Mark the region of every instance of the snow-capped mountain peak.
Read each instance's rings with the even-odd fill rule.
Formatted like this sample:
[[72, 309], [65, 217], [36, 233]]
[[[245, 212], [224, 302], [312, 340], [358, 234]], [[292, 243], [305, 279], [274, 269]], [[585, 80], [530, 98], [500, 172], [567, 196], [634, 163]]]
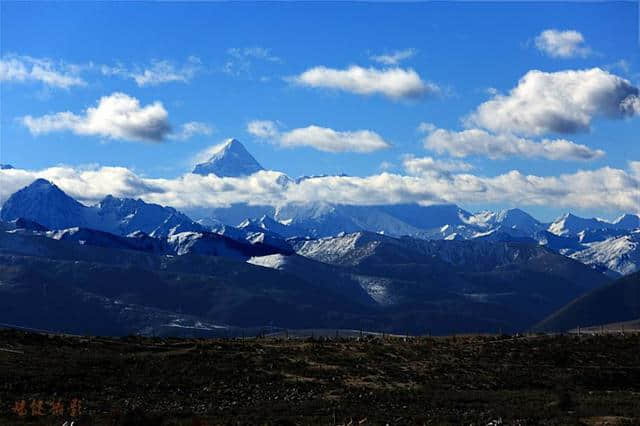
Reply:
[[496, 215], [496, 223], [500, 224], [503, 228], [507, 228], [522, 231], [523, 233], [532, 234], [543, 229], [543, 227], [541, 223], [530, 215], [522, 210], [517, 208], [513, 208], [511, 209], [503, 210]]
[[611, 227], [611, 224], [594, 218], [590, 219], [581, 218], [570, 213], [567, 213], [555, 221], [549, 226], [548, 231], [554, 234], [563, 236], [568, 235], [576, 235], [580, 232], [586, 230], [604, 229]]
[[218, 146], [208, 161], [199, 164], [195, 166], [193, 173], [203, 175], [214, 174], [220, 177], [236, 177], [250, 175], [264, 169], [237, 139], [229, 139], [222, 144]]
[[30, 219], [50, 229], [59, 229], [86, 225], [87, 221], [86, 212], [88, 208], [66, 194], [54, 184], [44, 179], [37, 179], [29, 185], [13, 194], [4, 204], [0, 213], [0, 219], [7, 221], [22, 218]]

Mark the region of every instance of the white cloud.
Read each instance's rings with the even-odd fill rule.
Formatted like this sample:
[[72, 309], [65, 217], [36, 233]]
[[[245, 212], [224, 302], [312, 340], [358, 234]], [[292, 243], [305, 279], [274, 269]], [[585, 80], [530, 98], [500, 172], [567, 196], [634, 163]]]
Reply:
[[[224, 65], [222, 71], [228, 74], [237, 76], [243, 74], [251, 74], [252, 63], [257, 60], [265, 62], [278, 63], [282, 63], [282, 59], [272, 54], [270, 49], [262, 47], [246, 47], [244, 48], [231, 48], [226, 51], [230, 58]], [[264, 79], [265, 77], [260, 78]]]
[[368, 130], [346, 131], [338, 131], [328, 128], [311, 125], [311, 126], [291, 130], [282, 134], [280, 138], [280, 146], [287, 147], [308, 146], [326, 152], [352, 152], [367, 153], [387, 148], [391, 145], [385, 141], [375, 132]]
[[535, 157], [557, 160], [573, 161], [580, 160], [591, 160], [599, 158], [606, 154], [601, 150], [594, 150], [584, 145], [574, 143], [565, 139], [544, 139], [539, 142], [510, 134], [493, 134], [481, 129], [469, 129], [458, 132], [441, 129], [432, 128], [424, 140], [424, 147], [440, 154], [446, 153], [455, 157], [464, 157], [476, 155], [483, 156], [493, 159], [501, 159], [514, 156], [530, 158]]
[[598, 68], [584, 70], [572, 70], [549, 73], [535, 70], [529, 71], [507, 95], [497, 95], [480, 105], [466, 120], [467, 126], [484, 128], [499, 133], [516, 133], [528, 135], [537, 135], [547, 133], [573, 133], [590, 130], [592, 121], [596, 117], [619, 119], [640, 114], [639, 99], [639, 89], [635, 87], [627, 80]]
[[418, 127], [417, 130], [422, 133], [428, 133], [432, 132], [438, 128], [434, 125], [434, 124], [426, 122], [421, 122]]
[[13, 82], [40, 82], [46, 86], [51, 87], [67, 89], [74, 86], [85, 86], [86, 82], [79, 75], [83, 67], [78, 65], [68, 64], [61, 61], [57, 62], [47, 58], [34, 58], [29, 56], [5, 55], [0, 60], [0, 81]]
[[171, 62], [166, 60], [155, 60], [145, 66], [135, 66], [128, 68], [122, 65], [112, 66], [102, 65], [101, 72], [105, 75], [115, 75], [120, 77], [133, 79], [139, 87], [160, 85], [165, 83], [176, 82], [188, 83], [201, 68], [201, 62], [199, 58], [191, 56], [184, 65], [178, 66]]
[[168, 114], [161, 102], [157, 101], [149, 105], [142, 107], [137, 99], [122, 93], [117, 92], [99, 99], [97, 106], [88, 108], [82, 115], [77, 115], [71, 112], [62, 112], [39, 117], [25, 116], [20, 120], [34, 135], [67, 130], [79, 135], [94, 135], [114, 139], [151, 141], [158, 142], [163, 140], [170, 132], [170, 126], [168, 120]]
[[403, 166], [406, 172], [412, 175], [422, 175], [429, 172], [445, 173], [458, 172], [467, 172], [473, 169], [472, 165], [466, 162], [450, 160], [438, 160], [431, 157], [421, 157], [419, 158], [409, 155], [403, 159]]
[[369, 58], [385, 65], [396, 65], [403, 60], [408, 59], [414, 56], [417, 52], [417, 50], [412, 48], [402, 50], [398, 50], [391, 53], [379, 55], [373, 55]]
[[639, 181], [640, 181], [640, 161], [630, 161], [629, 164], [629, 169], [630, 169], [633, 176]]
[[622, 109], [630, 114], [636, 115], [640, 115], [640, 97], [638, 96], [628, 96], [622, 103]]
[[179, 132], [171, 134], [168, 137], [171, 139], [181, 140], [185, 140], [189, 139], [194, 136], [199, 135], [209, 135], [213, 134], [214, 130], [211, 126], [206, 123], [198, 122], [196, 121], [193, 121], [182, 124]]
[[604, 67], [608, 70], [613, 70], [618, 69], [624, 73], [628, 73], [631, 71], [631, 67], [630, 63], [626, 60], [625, 59], [621, 59]]
[[267, 120], [255, 120], [248, 123], [247, 128], [247, 132], [257, 137], [265, 139], [270, 139], [275, 138], [279, 135], [279, 131], [277, 123]]
[[640, 212], [640, 166], [630, 164], [629, 171], [607, 167], [554, 176], [527, 175], [514, 171], [491, 177], [462, 173], [444, 173], [426, 170], [416, 177], [385, 173], [364, 177], [337, 176], [315, 177], [296, 182], [285, 178], [283, 174], [271, 171], [262, 171], [244, 178], [225, 178], [188, 174], [172, 179], [158, 179], [141, 177], [126, 168], [116, 167], [87, 168], [57, 167], [36, 171], [18, 170], [0, 170], [0, 178], [3, 183], [0, 196], [3, 201], [12, 193], [39, 177], [51, 180], [71, 195], [86, 203], [96, 202], [108, 194], [127, 197], [138, 197], [148, 201], [179, 208], [198, 207], [220, 207], [238, 203], [279, 206], [287, 203], [319, 201], [358, 205], [369, 205], [418, 202], [422, 204], [445, 203], [505, 203], [523, 206], [544, 205], [572, 208], [596, 208], [633, 212]]
[[586, 57], [593, 53], [591, 49], [585, 45], [584, 37], [580, 32], [573, 30], [568, 30], [562, 31], [553, 29], [549, 29], [541, 32], [535, 39], [535, 44], [538, 50], [552, 57], [561, 58]]
[[413, 69], [391, 68], [380, 69], [374, 68], [363, 68], [355, 65], [343, 70], [330, 68], [322, 66], [318, 66], [310, 69], [291, 79], [294, 83], [309, 87], [339, 90], [362, 95], [368, 95], [381, 94], [392, 99], [405, 99], [416, 98], [437, 93], [441, 90], [433, 83], [423, 81], [419, 75]]
[[388, 161], [382, 161], [379, 166], [379, 170], [384, 171], [388, 171], [396, 167], [395, 166], [393, 163], [392, 163]]
[[367, 153], [387, 148], [391, 145], [375, 132], [368, 130], [346, 131], [338, 131], [328, 128], [312, 125], [283, 132], [278, 129], [278, 124], [270, 121], [251, 121], [247, 127], [247, 132], [261, 138], [269, 139], [280, 146], [285, 148], [304, 147], [311, 147], [324, 152], [350, 152]]
[[272, 62], [281, 62], [281, 59], [271, 53], [271, 49], [269, 49], [262, 47], [246, 47], [244, 48], [232, 48], [227, 50], [228, 54], [237, 59], [249, 57], [253, 58], [260, 59]]

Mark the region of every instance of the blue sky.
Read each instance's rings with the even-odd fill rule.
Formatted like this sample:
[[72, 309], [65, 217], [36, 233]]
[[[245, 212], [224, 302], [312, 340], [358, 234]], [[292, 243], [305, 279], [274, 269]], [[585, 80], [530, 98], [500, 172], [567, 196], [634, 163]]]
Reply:
[[[564, 139], [604, 153], [587, 160], [509, 155], [494, 160], [488, 152], [453, 156], [451, 152], [424, 148], [425, 134], [417, 130], [421, 122], [452, 132], [478, 127], [497, 137], [505, 131], [486, 123], [472, 126], [462, 120], [497, 93], [508, 94], [531, 69], [549, 73], [600, 68], [609, 75], [625, 79], [636, 89], [640, 84], [637, 8], [635, 3], [233, 3], [50, 3], [2, 2], [1, 32], [3, 60], [45, 60], [57, 71], [78, 77], [83, 83], [66, 87], [33, 79], [6, 79], [2, 82], [0, 162], [33, 171], [60, 165], [78, 168], [105, 166], [125, 167], [140, 177], [174, 179], [189, 171], [198, 153], [230, 136], [239, 139], [265, 168], [281, 171], [291, 176], [342, 173], [363, 177], [382, 173], [405, 174], [405, 156], [430, 157], [435, 161], [464, 162], [475, 176], [494, 177], [516, 169], [523, 174], [548, 177], [606, 168], [628, 170], [630, 160], [640, 160], [640, 120], [634, 112], [622, 118], [593, 110], [587, 128], [568, 133], [551, 130], [517, 135], [538, 144], [544, 139]], [[34, 134], [22, 119], [27, 116], [36, 118], [67, 111], [80, 116], [86, 108], [96, 106], [99, 99], [119, 91], [138, 100], [142, 107], [160, 101], [175, 134], [183, 123], [196, 122], [211, 129], [181, 140], [139, 141], [106, 133], [49, 130]], [[315, 67], [343, 71], [353, 66], [382, 71], [394, 68], [413, 70], [424, 84], [432, 84], [438, 90], [417, 96], [388, 96], [380, 92], [369, 94], [296, 82], [295, 78]], [[372, 131], [389, 147], [368, 152], [326, 152], [310, 146], [283, 147], [286, 133], [312, 125], [343, 132]], [[608, 208], [588, 201], [559, 206], [537, 201], [523, 208], [546, 220], [568, 209], [587, 215], [616, 216], [630, 203]], [[556, 56], [538, 46], [535, 39], [546, 29], [578, 32], [584, 38], [570, 55]], [[182, 76], [183, 80], [141, 85], [130, 76], [161, 63]], [[247, 125], [256, 119], [276, 122], [279, 134], [261, 138], [247, 132]], [[520, 198], [486, 202], [462, 199], [459, 203], [472, 210], [521, 204]], [[387, 64], [371, 57], [405, 51], [407, 59]]]

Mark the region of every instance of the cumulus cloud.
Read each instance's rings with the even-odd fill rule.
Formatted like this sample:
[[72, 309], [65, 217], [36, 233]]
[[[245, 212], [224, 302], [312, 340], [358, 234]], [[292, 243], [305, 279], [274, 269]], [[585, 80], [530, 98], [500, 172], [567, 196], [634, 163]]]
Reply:
[[247, 177], [237, 178], [186, 174], [173, 179], [158, 179], [142, 177], [125, 168], [117, 167], [103, 167], [92, 169], [81, 169], [69, 167], [57, 167], [36, 171], [13, 169], [0, 171], [2, 183], [2, 202], [12, 193], [39, 177], [53, 181], [65, 191], [87, 204], [95, 202], [108, 194], [127, 197], [138, 197], [147, 201], [180, 208], [203, 207], [222, 207], [237, 203], [280, 206], [287, 203], [321, 201], [340, 204], [367, 205], [406, 203], [432, 204], [437, 203], [504, 203], [524, 206], [549, 205], [571, 208], [600, 208], [624, 211], [640, 212], [640, 186], [639, 165], [630, 165], [629, 171], [607, 167], [554, 176], [527, 175], [514, 171], [490, 177], [471, 174], [463, 171], [459, 173], [423, 170], [421, 174], [413, 176], [385, 173], [365, 177], [339, 176], [314, 177], [297, 182], [278, 172], [262, 171]]
[[213, 134], [214, 130], [211, 126], [206, 123], [193, 121], [182, 124], [180, 127], [180, 130], [176, 133], [169, 134], [168, 136], [170, 139], [181, 140], [185, 140], [189, 139], [194, 136], [199, 135], [205, 135], [207, 136]]
[[595, 117], [604, 117], [612, 119], [631, 117], [640, 113], [639, 89], [635, 87], [627, 80], [598, 68], [584, 70], [572, 70], [549, 73], [535, 70], [529, 71], [507, 95], [497, 95], [480, 105], [466, 120], [468, 127], [480, 127], [499, 133], [515, 133], [529, 135], [538, 135], [546, 133], [576, 133], [590, 130], [592, 121]]
[[622, 106], [623, 110], [629, 114], [634, 115], [640, 115], [640, 96], [629, 96], [622, 102]]
[[538, 50], [552, 57], [561, 58], [586, 57], [593, 53], [591, 49], [585, 45], [585, 41], [584, 37], [580, 32], [573, 30], [567, 30], [563, 31], [554, 29], [548, 29], [541, 32], [535, 39], [535, 45]]
[[74, 86], [85, 86], [86, 82], [81, 78], [80, 73], [84, 67], [79, 65], [70, 64], [60, 61], [56, 62], [47, 58], [36, 58], [28, 56], [10, 55], [4, 55], [0, 61], [0, 81], [9, 82], [39, 82], [48, 87], [62, 88], [67, 89]]
[[120, 64], [115, 66], [101, 65], [101, 72], [105, 75], [113, 75], [125, 78], [133, 79], [139, 87], [150, 86], [155, 86], [166, 83], [177, 82], [188, 83], [201, 68], [201, 62], [199, 58], [192, 56], [188, 58], [186, 64], [179, 66], [167, 60], [155, 60], [145, 66], [136, 65], [129, 67]]
[[431, 172], [443, 173], [460, 172], [467, 172], [473, 169], [472, 165], [466, 162], [450, 160], [438, 160], [431, 157], [416, 157], [409, 155], [403, 159], [403, 166], [406, 172], [411, 175], [422, 175]]
[[139, 100], [123, 93], [116, 92], [100, 99], [95, 107], [90, 107], [82, 114], [75, 114], [71, 112], [61, 112], [38, 117], [26, 116], [21, 118], [22, 124], [26, 126], [32, 134], [37, 135], [53, 132], [64, 131], [70, 131], [79, 135], [93, 135], [113, 139], [160, 142], [169, 134], [171, 130], [168, 120], [168, 114], [161, 102], [157, 101], [147, 106], [141, 106]]
[[481, 129], [469, 129], [457, 132], [432, 127], [424, 140], [424, 147], [440, 154], [446, 153], [454, 157], [483, 156], [493, 159], [501, 159], [514, 156], [530, 158], [536, 157], [554, 160], [564, 160], [569, 161], [598, 159], [606, 154], [601, 150], [594, 150], [584, 145], [575, 143], [565, 139], [544, 139], [539, 142], [510, 134], [493, 134]]
[[372, 60], [385, 65], [396, 65], [402, 61], [410, 58], [414, 56], [417, 52], [417, 50], [412, 48], [402, 50], [398, 50], [391, 53], [379, 55], [375, 55], [369, 56]]
[[288, 148], [301, 147], [311, 147], [324, 152], [350, 152], [367, 153], [387, 148], [391, 145], [380, 136], [371, 130], [343, 131], [338, 131], [328, 128], [312, 125], [287, 131], [280, 131], [277, 124], [271, 121], [251, 121], [247, 127], [247, 132], [261, 138], [268, 139], [282, 147]]
[[375, 132], [368, 130], [346, 131], [338, 131], [328, 128], [311, 125], [311, 126], [291, 130], [282, 134], [280, 140], [280, 146], [287, 147], [308, 146], [322, 151], [331, 152], [355, 152], [366, 153], [387, 148], [391, 145], [385, 141]]
[[315, 88], [323, 88], [343, 91], [363, 95], [369, 95], [380, 94], [392, 99], [405, 99], [418, 98], [440, 92], [439, 87], [433, 83], [423, 81], [416, 71], [412, 69], [403, 69], [398, 67], [381, 69], [373, 68], [365, 68], [358, 66], [351, 66], [346, 69], [334, 69], [323, 66], [319, 66], [310, 69], [290, 79], [299, 85]]
[[633, 176], [639, 181], [640, 181], [640, 161], [630, 161], [629, 164], [629, 169], [630, 169]]

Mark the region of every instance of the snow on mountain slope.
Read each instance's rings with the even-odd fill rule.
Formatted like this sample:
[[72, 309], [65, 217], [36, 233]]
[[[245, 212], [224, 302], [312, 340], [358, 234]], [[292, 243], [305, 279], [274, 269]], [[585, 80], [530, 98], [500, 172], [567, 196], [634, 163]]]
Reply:
[[[364, 232], [346, 234], [314, 240], [301, 240], [294, 244], [294, 248], [299, 255], [323, 262], [333, 264], [349, 255], [358, 248], [368, 252], [373, 251], [378, 242], [374, 240], [366, 240]], [[363, 243], [367, 246], [363, 248]]]
[[274, 254], [271, 255], [251, 257], [247, 262], [248, 263], [273, 269], [282, 269], [286, 263], [288, 257], [281, 254]]
[[241, 258], [247, 257], [245, 253], [238, 249], [237, 245], [232, 244], [232, 240], [226, 237], [217, 234], [193, 232], [183, 232], [170, 235], [167, 239], [169, 245], [177, 255], [184, 255], [190, 253], [205, 255], [219, 256]]
[[479, 212], [467, 218], [464, 222], [471, 227], [472, 233], [467, 232], [462, 234], [468, 238], [485, 238], [491, 235], [495, 237], [498, 233], [506, 237], [526, 237], [533, 238], [539, 232], [545, 229], [545, 226], [527, 213], [517, 208], [502, 210], [498, 212], [486, 211]]
[[236, 227], [245, 220], [259, 218], [266, 215], [273, 217], [276, 209], [271, 206], [255, 206], [244, 203], [235, 203], [226, 207], [210, 208], [188, 208], [184, 209], [184, 213], [206, 227], [215, 228], [224, 225]]
[[8, 232], [19, 231], [29, 231], [37, 233], [45, 232], [49, 230], [49, 229], [34, 221], [27, 219], [22, 218], [18, 218], [11, 221], [4, 221], [0, 220], [0, 231]]
[[278, 222], [287, 224], [293, 228], [307, 230], [307, 235], [315, 237], [326, 237], [336, 235], [342, 232], [349, 233], [363, 231], [373, 232], [396, 236], [409, 235], [417, 235], [423, 230], [395, 216], [389, 212], [386, 206], [366, 206], [338, 205], [320, 202], [301, 204], [289, 204], [279, 207], [275, 213], [275, 218]]
[[78, 226], [88, 226], [93, 216], [91, 209], [78, 202], [58, 188], [55, 184], [43, 179], [37, 179], [26, 187], [16, 192], [7, 199], [0, 211], [0, 219], [7, 221], [23, 218], [34, 221], [50, 229], [60, 229]]
[[85, 228], [74, 227], [62, 230], [48, 231], [44, 235], [55, 240], [76, 242], [82, 245], [88, 245], [109, 248], [142, 251], [149, 253], [162, 254], [167, 253], [167, 247], [165, 241], [160, 239], [151, 237], [139, 231], [126, 237], [121, 236], [106, 232]]
[[594, 218], [589, 219], [581, 218], [570, 213], [567, 213], [555, 221], [548, 227], [548, 231], [554, 234], [562, 236], [574, 236], [585, 230], [596, 230], [614, 228], [613, 224]]
[[500, 230], [504, 232], [513, 231], [513, 232], [517, 231], [523, 235], [530, 236], [544, 229], [544, 225], [525, 212], [519, 209], [510, 209], [504, 210], [495, 215], [495, 224], [499, 225]]
[[618, 237], [623, 235], [627, 235], [630, 231], [624, 229], [604, 228], [602, 229], [586, 229], [581, 231], [576, 234], [578, 241], [582, 244], [586, 244], [603, 241], [607, 239], [612, 238]]
[[260, 226], [258, 222], [250, 219], [246, 219], [237, 227], [225, 225], [212, 226], [211, 230], [217, 234], [239, 241], [248, 243], [254, 245], [262, 245], [277, 248], [284, 253], [293, 253], [293, 250], [287, 241], [279, 234], [267, 230]]
[[341, 213], [341, 207], [323, 202], [313, 202], [302, 204], [292, 203], [281, 206], [276, 209], [274, 217], [276, 221], [298, 228], [305, 229], [307, 234], [313, 237], [323, 237], [335, 235], [341, 232], [356, 232], [362, 229], [348, 216]]
[[251, 219], [247, 219], [241, 223], [238, 227], [247, 231], [260, 232], [266, 232], [279, 235], [284, 238], [305, 236], [307, 231], [304, 229], [282, 223], [264, 214], [260, 219], [253, 220]]
[[567, 256], [578, 251], [580, 251], [586, 248], [586, 246], [580, 243], [579, 237], [575, 236], [563, 236], [557, 235], [546, 230], [542, 230], [535, 237], [539, 244], [548, 248], [556, 252]]
[[194, 222], [188, 217], [173, 208], [147, 203], [139, 199], [117, 198], [109, 195], [93, 207], [96, 211], [98, 219], [94, 225], [95, 229], [107, 230], [122, 235], [126, 235], [135, 231], [141, 231], [156, 237], [165, 237], [172, 233], [191, 231], [205, 231], [204, 227]]
[[382, 277], [358, 275], [354, 274], [353, 279], [357, 281], [365, 292], [376, 302], [380, 305], [385, 306], [396, 304], [398, 298], [392, 291], [390, 288], [392, 281], [391, 279]]
[[201, 163], [195, 166], [193, 173], [203, 175], [214, 174], [220, 177], [236, 177], [250, 175], [264, 169], [237, 139], [228, 139], [213, 154], [207, 162]]
[[523, 264], [544, 263], [548, 258], [557, 263], [563, 259], [570, 264], [575, 262], [558, 255], [530, 240], [513, 242], [474, 240], [451, 241], [447, 240], [425, 240], [408, 237], [396, 238], [372, 233], [361, 232], [314, 240], [289, 240], [298, 254], [319, 261], [336, 265], [361, 265], [365, 263], [371, 267], [375, 267], [385, 263], [406, 264], [418, 263], [431, 265], [433, 267], [445, 266], [450, 270], [454, 267], [467, 272], [490, 271], [507, 266], [513, 267]]
[[195, 231], [204, 231], [204, 227], [194, 222], [188, 217], [173, 208], [147, 203], [139, 199], [117, 198], [109, 195], [93, 206], [85, 206], [66, 194], [55, 185], [44, 179], [37, 179], [33, 183], [10, 196], [0, 211], [0, 218], [5, 221], [9, 221], [21, 218], [33, 221], [50, 229], [65, 229], [77, 227], [94, 229], [124, 236], [136, 231], [140, 231], [156, 237], [164, 237], [174, 232]]
[[[253, 244], [261, 243], [279, 247], [283, 249], [293, 251], [284, 238], [292, 234], [287, 235], [287, 227], [264, 216], [258, 220], [252, 220], [248, 219], [242, 222], [238, 227], [238, 229], [246, 233], [244, 238]], [[270, 228], [277, 227], [280, 232], [274, 232]]]
[[226, 236], [211, 232], [181, 232], [172, 234], [167, 237], [167, 241], [170, 248], [176, 255], [182, 255], [191, 253], [200, 255], [230, 257], [234, 258], [247, 259], [251, 257], [262, 256], [280, 253], [281, 254], [288, 254], [293, 252], [290, 247], [286, 250], [266, 244], [233, 239]]
[[630, 274], [640, 270], [640, 230], [631, 234], [618, 237], [610, 238], [606, 240], [589, 244], [588, 248], [579, 252], [572, 254], [571, 257], [585, 264], [604, 267], [623, 275]]
[[354, 274], [349, 270], [295, 254], [288, 255], [276, 254], [271, 255], [251, 257], [247, 262], [255, 265], [278, 270], [296, 276], [313, 285], [328, 289], [332, 292], [340, 295], [361, 305], [373, 305], [377, 304], [376, 300], [372, 297], [358, 274]]

